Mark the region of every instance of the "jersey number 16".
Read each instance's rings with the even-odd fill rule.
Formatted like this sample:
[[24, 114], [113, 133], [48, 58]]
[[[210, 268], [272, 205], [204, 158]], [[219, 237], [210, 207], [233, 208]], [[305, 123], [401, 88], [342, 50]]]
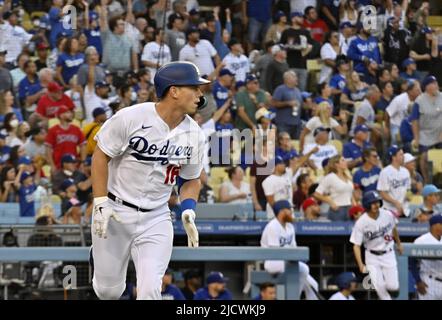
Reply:
[[180, 168], [179, 166], [172, 165], [168, 165], [166, 171], [166, 177], [164, 183], [165, 184], [175, 184], [176, 178], [179, 174]]

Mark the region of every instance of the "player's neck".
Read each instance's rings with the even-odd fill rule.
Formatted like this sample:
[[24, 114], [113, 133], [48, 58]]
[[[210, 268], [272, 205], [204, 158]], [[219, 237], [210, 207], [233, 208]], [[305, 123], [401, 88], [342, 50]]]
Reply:
[[379, 211], [374, 212], [370, 211], [369, 213], [368, 211], [368, 216], [373, 219], [375, 220], [377, 219], [379, 215]]
[[395, 163], [391, 163], [391, 164], [395, 169], [399, 170], [401, 166], [400, 164]]
[[437, 234], [433, 231], [430, 231], [430, 232], [434, 238], [438, 240], [439, 242], [441, 240], [441, 236]]
[[64, 128], [62, 129], [66, 129], [70, 126], [70, 122], [62, 121], [60, 123], [60, 127]]
[[[170, 107], [170, 104], [164, 102], [160, 102], [155, 105], [155, 108], [157, 113], [164, 122], [168, 125], [170, 130], [172, 130], [175, 128], [184, 120], [185, 116], [181, 111]], [[161, 107], [157, 107], [160, 105], [161, 103]]]
[[348, 298], [351, 294], [349, 290], [345, 289], [341, 291], [342, 295], [343, 295]]

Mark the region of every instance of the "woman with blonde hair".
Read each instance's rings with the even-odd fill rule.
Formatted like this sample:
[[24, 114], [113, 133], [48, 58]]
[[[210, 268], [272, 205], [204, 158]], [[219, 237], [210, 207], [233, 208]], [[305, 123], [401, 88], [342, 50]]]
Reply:
[[354, 108], [356, 104], [364, 99], [368, 90], [368, 86], [367, 83], [363, 82], [360, 78], [359, 74], [355, 71], [351, 71], [350, 76], [346, 77], [347, 79], [347, 86], [343, 90], [340, 100], [341, 104], [345, 104], [353, 107]]
[[358, 12], [356, 8], [357, 4], [357, 0], [341, 0], [340, 6], [339, 8], [340, 22], [349, 22], [354, 26], [356, 25], [358, 18]]
[[[335, 131], [341, 135], [345, 135], [348, 131], [347, 122], [347, 114], [344, 110], [340, 112], [339, 117], [341, 124], [332, 117], [332, 109], [328, 101], [323, 101], [317, 105], [315, 114], [306, 124], [301, 133], [300, 138], [300, 153], [302, 153], [304, 146], [311, 143], [315, 143], [313, 133], [315, 129], [320, 127], [329, 128]], [[329, 137], [332, 139], [332, 136]]]
[[319, 183], [318, 187], [313, 195], [319, 201], [327, 203], [330, 207], [328, 218], [332, 221], [346, 221], [350, 220], [348, 212], [353, 203], [353, 191], [354, 189], [351, 175], [348, 173], [347, 162], [340, 154], [329, 159], [325, 172], [326, 174]]
[[5, 115], [9, 113], [14, 113], [19, 122], [23, 121], [23, 117], [21, 112], [19, 108], [14, 108], [14, 97], [11, 91], [7, 90], [9, 91], [0, 91], [0, 123], [4, 123]]

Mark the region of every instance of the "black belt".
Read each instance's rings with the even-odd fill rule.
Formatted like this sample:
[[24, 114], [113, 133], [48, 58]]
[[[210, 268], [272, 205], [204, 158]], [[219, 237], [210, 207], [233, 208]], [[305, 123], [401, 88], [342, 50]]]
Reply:
[[433, 277], [432, 275], [429, 275], [429, 278], [432, 279], [433, 279], [439, 282], [442, 282], [442, 279], [437, 277]]
[[117, 197], [113, 194], [110, 192], [108, 192], [108, 198], [114, 201], [119, 204], [121, 204], [134, 209], [140, 212], [149, 212], [153, 210], [154, 209], [144, 209], [137, 206], [121, 199]]
[[371, 253], [375, 255], [380, 256], [385, 254], [391, 251], [391, 249], [387, 251], [383, 250], [385, 251], [370, 250], [369, 249], [370, 253]]

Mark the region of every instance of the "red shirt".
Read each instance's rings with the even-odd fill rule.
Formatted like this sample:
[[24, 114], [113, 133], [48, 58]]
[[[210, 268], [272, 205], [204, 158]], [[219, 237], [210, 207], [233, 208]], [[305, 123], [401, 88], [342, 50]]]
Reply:
[[53, 158], [56, 166], [59, 168], [61, 167], [61, 158], [64, 154], [68, 153], [74, 155], [78, 158], [79, 155], [76, 148], [85, 142], [85, 138], [80, 128], [74, 125], [70, 125], [67, 129], [63, 129], [60, 125], [55, 125], [49, 129], [46, 139], [46, 144], [52, 147], [53, 151]]
[[72, 110], [74, 109], [74, 105], [73, 101], [66, 95], [64, 93], [62, 97], [60, 100], [56, 101], [53, 100], [46, 94], [39, 99], [36, 111], [39, 114], [47, 118], [52, 118], [56, 117], [56, 113], [58, 110], [59, 106], [64, 105], [68, 107], [68, 108]]
[[310, 22], [306, 19], [304, 19], [303, 27], [307, 30], [310, 31], [311, 37], [316, 41], [322, 44], [324, 40], [324, 36], [326, 32], [328, 32], [329, 29], [327, 25], [323, 20], [319, 19], [312, 23]]

